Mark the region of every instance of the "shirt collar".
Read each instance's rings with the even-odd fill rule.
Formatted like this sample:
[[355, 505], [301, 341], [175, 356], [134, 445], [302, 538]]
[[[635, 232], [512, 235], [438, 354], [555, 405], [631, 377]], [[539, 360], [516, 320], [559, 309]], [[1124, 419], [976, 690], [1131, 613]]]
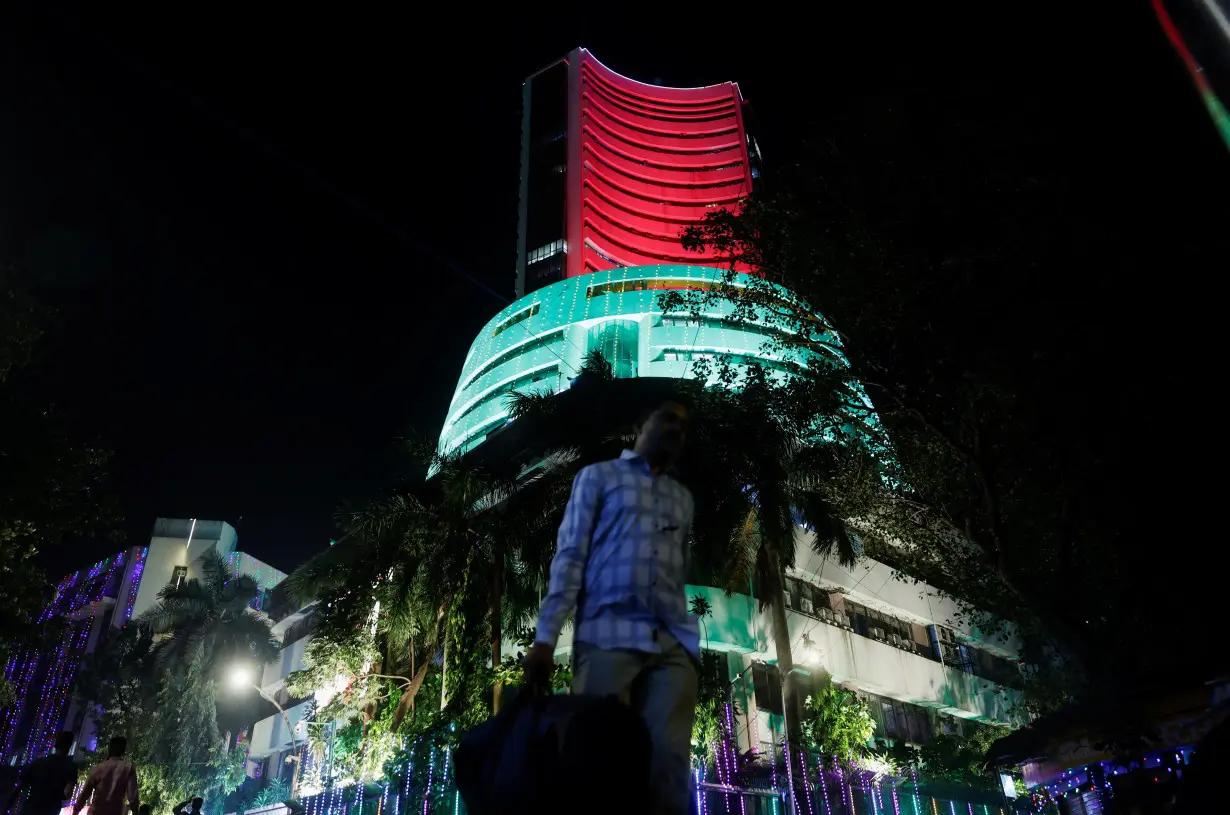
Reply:
[[[648, 461], [631, 449], [624, 449], [621, 454], [620, 460], [625, 461], [631, 461], [636, 463], [648, 472], [653, 473]], [[663, 470], [662, 475], [674, 476], [676, 472], [676, 468], [672, 466]]]

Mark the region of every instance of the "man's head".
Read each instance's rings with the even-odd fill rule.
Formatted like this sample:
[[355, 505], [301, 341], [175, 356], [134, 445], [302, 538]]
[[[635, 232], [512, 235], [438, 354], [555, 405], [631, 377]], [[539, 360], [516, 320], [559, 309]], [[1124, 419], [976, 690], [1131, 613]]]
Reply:
[[204, 803], [203, 798], [198, 796], [192, 799], [192, 807], [194, 811], [200, 811], [202, 808]]
[[72, 748], [75, 740], [75, 735], [71, 732], [66, 731], [60, 733], [57, 737], [55, 743], [55, 751], [62, 755], [67, 755]]
[[688, 412], [684, 406], [675, 402], [666, 402], [645, 414], [638, 427], [638, 433], [634, 451], [647, 460], [654, 467], [662, 468], [670, 466], [676, 463], [683, 451], [687, 438]]
[[110, 739], [108, 750], [109, 757], [116, 758], [122, 757], [125, 753], [127, 748], [127, 739], [122, 736], [117, 736]]

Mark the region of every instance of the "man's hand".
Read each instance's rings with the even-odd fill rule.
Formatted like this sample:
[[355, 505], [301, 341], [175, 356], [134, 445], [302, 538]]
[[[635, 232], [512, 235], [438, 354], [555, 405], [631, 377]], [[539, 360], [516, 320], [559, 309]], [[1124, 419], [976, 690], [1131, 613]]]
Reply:
[[551, 675], [554, 667], [554, 646], [537, 641], [523, 658], [524, 680], [525, 684], [537, 684], [544, 687], [549, 687]]

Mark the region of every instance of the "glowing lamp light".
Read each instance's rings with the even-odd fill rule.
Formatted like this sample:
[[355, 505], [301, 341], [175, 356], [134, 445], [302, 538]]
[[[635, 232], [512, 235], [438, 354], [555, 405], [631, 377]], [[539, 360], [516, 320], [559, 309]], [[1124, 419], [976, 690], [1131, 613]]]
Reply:
[[228, 681], [231, 687], [236, 690], [244, 689], [254, 685], [254, 675], [251, 667], [244, 664], [237, 664], [232, 666], [228, 674]]

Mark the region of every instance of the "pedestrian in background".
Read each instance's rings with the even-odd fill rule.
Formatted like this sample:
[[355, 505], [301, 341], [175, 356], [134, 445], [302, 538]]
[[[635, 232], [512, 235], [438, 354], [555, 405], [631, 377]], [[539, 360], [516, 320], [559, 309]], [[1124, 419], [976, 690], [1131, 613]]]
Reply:
[[[91, 811], [90, 815], [125, 815], [130, 811], [135, 815], [139, 810], [137, 774], [135, 765], [123, 758], [127, 748], [127, 740], [123, 737], [113, 737], [108, 745], [108, 758], [94, 768], [90, 774], [74, 806], [73, 815], [77, 815], [89, 803]], [[125, 798], [129, 804], [125, 808]]]
[[23, 790], [28, 793], [20, 810], [20, 815], [56, 815], [63, 807], [64, 801], [70, 799], [77, 780], [77, 767], [69, 753], [75, 741], [74, 733], [62, 731], [56, 739], [54, 754], [35, 760], [22, 769], [20, 783], [11, 795], [3, 812], [8, 813]]

